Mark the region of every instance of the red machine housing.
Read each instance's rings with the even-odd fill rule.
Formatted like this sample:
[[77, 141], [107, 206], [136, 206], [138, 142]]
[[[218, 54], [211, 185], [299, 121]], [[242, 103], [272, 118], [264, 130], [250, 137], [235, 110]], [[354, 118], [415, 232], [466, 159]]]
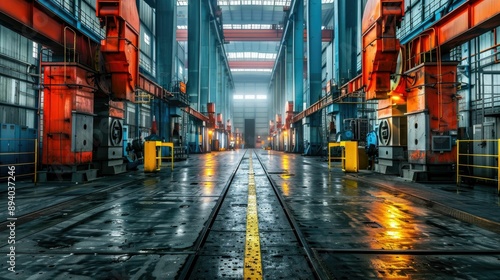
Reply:
[[362, 28], [362, 44], [363, 48], [362, 55], [362, 78], [367, 100], [380, 99], [386, 98], [391, 89], [390, 82], [390, 76], [395, 72], [397, 59], [400, 49], [399, 39], [396, 38], [396, 27], [398, 23], [404, 15], [404, 0], [373, 0], [366, 3], [365, 12], [363, 15]]
[[215, 103], [207, 103], [207, 107], [208, 119], [207, 127], [212, 129], [216, 128], [215, 108]]
[[42, 164], [53, 165], [76, 165], [87, 164], [92, 162], [94, 97], [95, 86], [87, 78], [92, 71], [79, 64], [73, 63], [49, 63], [47, 62], [43, 64], [44, 82], [44, 120], [43, 124], [44, 130], [44, 149], [42, 159]]
[[106, 26], [106, 37], [101, 43], [101, 51], [106, 62], [107, 73], [111, 73], [111, 85], [112, 97], [116, 99], [134, 101], [135, 97], [135, 89], [138, 82], [139, 44], [139, 37], [140, 23], [136, 4], [134, 0], [97, 0], [96, 15], [100, 18], [101, 26]]
[[410, 78], [407, 78], [407, 88], [408, 94], [407, 99], [408, 139], [413, 139], [408, 144], [408, 162], [414, 164], [454, 164], [456, 161], [456, 145], [452, 145], [452, 136], [449, 132], [456, 132], [458, 126], [457, 115], [456, 82], [456, 72], [458, 62], [429, 62], [421, 64], [405, 73]]

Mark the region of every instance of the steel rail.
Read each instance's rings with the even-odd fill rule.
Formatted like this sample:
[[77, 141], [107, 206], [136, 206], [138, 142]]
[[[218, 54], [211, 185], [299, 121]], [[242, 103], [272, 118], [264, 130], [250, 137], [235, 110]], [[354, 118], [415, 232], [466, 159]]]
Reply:
[[217, 202], [212, 211], [205, 226], [194, 245], [192, 250], [189, 251], [194, 251], [195, 253], [189, 255], [186, 260], [181, 270], [181, 271], [176, 279], [189, 279], [200, 253], [206, 241], [223, 203], [236, 174], [246, 154], [246, 150], [237, 165], [232, 172], [222, 191], [220, 198]]
[[259, 162], [263, 168], [267, 178], [271, 185], [285, 214], [285, 215], [291, 226], [292, 230], [298, 241], [304, 250], [309, 264], [312, 268], [315, 275], [314, 276], [318, 279], [332, 279], [327, 271], [321, 264], [321, 260], [314, 254], [314, 250], [310, 247], [304, 235], [300, 229], [298, 224], [294, 218], [285, 201], [283, 196], [274, 182], [271, 178], [269, 173], [266, 167], [262, 162], [259, 155], [255, 153]]

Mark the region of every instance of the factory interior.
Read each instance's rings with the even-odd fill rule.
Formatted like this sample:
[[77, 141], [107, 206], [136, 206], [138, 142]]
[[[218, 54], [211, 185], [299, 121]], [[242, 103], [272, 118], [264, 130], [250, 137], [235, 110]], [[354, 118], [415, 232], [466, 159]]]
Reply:
[[[10, 212], [0, 218], [8, 237], [10, 223], [16, 223], [16, 251], [7, 238], [1, 241], [2, 254], [17, 251], [17, 266], [4, 262], [2, 268], [22, 271], [8, 274], [7, 279], [167, 279], [496, 279], [500, 276], [500, 180], [500, 46], [500, 6], [496, 0], [38, 0], [9, 0], [0, 2], [0, 179], [3, 201]], [[429, 209], [476, 228], [486, 243], [464, 245], [468, 231], [460, 224], [440, 225], [454, 231], [441, 236], [461, 236], [455, 247], [459, 256], [454, 262], [441, 255], [442, 248], [432, 242], [414, 245], [429, 224], [424, 222], [393, 248], [398, 257], [413, 249], [415, 259], [396, 268], [402, 260], [387, 259], [387, 247], [371, 244], [377, 239], [373, 229], [390, 227], [380, 207], [358, 206], [366, 216], [358, 221], [350, 201], [354, 185], [375, 206], [386, 193], [396, 196], [391, 203], [418, 210], [410, 221]], [[109, 227], [116, 219], [100, 217], [88, 221], [104, 206], [130, 214], [130, 228], [109, 229], [110, 241], [92, 232], [90, 228]], [[275, 249], [264, 249], [272, 225], [290, 224], [294, 233], [293, 253], [281, 251], [292, 243], [286, 241]], [[344, 214], [354, 228], [352, 234], [368, 242], [351, 246], [347, 224], [341, 234], [318, 221], [344, 222], [329, 210]], [[161, 225], [164, 216], [165, 228], [150, 227], [151, 236], [176, 239], [179, 230], [185, 227], [182, 241], [164, 241], [139, 237], [143, 223]], [[218, 215], [245, 222], [239, 231], [217, 225]], [[264, 215], [266, 202], [288, 218], [278, 222]], [[125, 250], [112, 232], [136, 236]], [[158, 207], [131, 222], [134, 210], [150, 204]], [[427, 263], [431, 255], [450, 266], [450, 273]], [[327, 196], [345, 206], [316, 212], [313, 204], [331, 208]], [[239, 243], [243, 245], [226, 254], [211, 247]], [[131, 207], [119, 201], [129, 195], [145, 203]], [[245, 247], [258, 256], [250, 261], [236, 254]], [[76, 204], [85, 217], [69, 226]], [[183, 212], [174, 215], [159, 206], [172, 204]], [[47, 254], [56, 261], [55, 268], [40, 259]], [[233, 193], [245, 186], [243, 202]], [[354, 222], [370, 228], [366, 236]], [[214, 241], [213, 229], [225, 238]], [[467, 256], [473, 255], [475, 265], [467, 265]], [[51, 220], [57, 211], [68, 215]], [[107, 242], [109, 249], [92, 251]], [[251, 226], [257, 216], [265, 223]], [[86, 230], [92, 244], [86, 247]], [[408, 198], [415, 206], [398, 201]], [[151, 266], [137, 269], [142, 261]], [[326, 236], [331, 232], [341, 240]], [[92, 261], [92, 253], [101, 256]]]

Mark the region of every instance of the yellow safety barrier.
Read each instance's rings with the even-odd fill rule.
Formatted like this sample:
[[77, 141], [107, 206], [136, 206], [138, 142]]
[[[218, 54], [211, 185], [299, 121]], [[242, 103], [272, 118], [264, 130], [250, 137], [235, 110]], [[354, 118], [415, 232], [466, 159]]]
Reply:
[[[174, 145], [172, 142], [152, 141], [144, 141], [144, 172], [155, 172], [160, 171], [162, 160], [164, 158], [171, 158], [171, 168], [173, 171], [174, 165]], [[161, 147], [170, 147], [171, 151], [171, 157], [162, 157], [161, 152]]]
[[[468, 178], [496, 182], [498, 195], [500, 195], [500, 165], [499, 161], [500, 157], [500, 143], [499, 139], [485, 139], [481, 140], [457, 140], [457, 156], [456, 179], [457, 186], [460, 185], [462, 178]], [[477, 145], [487, 151], [486, 146], [489, 146], [490, 153], [479, 153], [477, 154], [468, 152], [472, 145]], [[464, 146], [467, 147], [467, 151], [464, 151]], [[472, 163], [470, 163], [470, 159], [472, 159]], [[488, 177], [485, 175], [491, 175]], [[474, 164], [475, 162], [479, 164]]]
[[[329, 169], [331, 169], [331, 159], [341, 159], [341, 167], [344, 172], [358, 172], [359, 168], [358, 141], [342, 141], [340, 142], [334, 142], [328, 144], [328, 155]], [[332, 157], [330, 149], [334, 147], [342, 147], [342, 157]]]

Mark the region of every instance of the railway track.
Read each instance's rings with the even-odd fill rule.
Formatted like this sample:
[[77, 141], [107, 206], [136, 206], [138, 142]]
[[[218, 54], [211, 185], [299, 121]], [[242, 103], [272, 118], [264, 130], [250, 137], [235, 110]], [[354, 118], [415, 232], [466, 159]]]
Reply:
[[[295, 240], [286, 240], [296, 246], [296, 251], [306, 264], [302, 269], [302, 277], [309, 279], [326, 279], [330, 278], [322, 266], [320, 261], [308, 244], [301, 230], [293, 217], [276, 185], [271, 180], [268, 172], [256, 153], [252, 150], [248, 150], [242, 157], [237, 167], [233, 172], [225, 187], [216, 206], [212, 211], [207, 226], [197, 241], [194, 248], [195, 254], [190, 255], [177, 279], [189, 279], [232, 278], [241, 273], [241, 259], [243, 263], [243, 279], [260, 279], [265, 278], [272, 279], [285, 278], [276, 271], [272, 271], [273, 265], [263, 261], [263, 253], [274, 250], [265, 246], [270, 242], [261, 242], [260, 239], [266, 239], [266, 233], [274, 237], [273, 231], [259, 232], [259, 210], [264, 207], [257, 207], [264, 194], [256, 189], [265, 189], [275, 197], [273, 210], [283, 212], [279, 214], [266, 212], [265, 215], [278, 215], [281, 219], [280, 224], [287, 224], [287, 229], [280, 228], [278, 231], [292, 233]], [[223, 207], [234, 208], [242, 205], [246, 210], [245, 241], [243, 242], [237, 238], [231, 242], [231, 237], [227, 238], [227, 228], [222, 229], [215, 224], [222, 219], [218, 216]], [[244, 244], [245, 250], [235, 249], [235, 252], [244, 253], [243, 260], [237, 256], [218, 251], [216, 257], [233, 260], [233, 265], [230, 266], [229, 272], [223, 269], [221, 274], [211, 274], [210, 269], [202, 263], [207, 260], [207, 246], [209, 250], [218, 244], [222, 246], [229, 243], [236, 244]], [[236, 180], [238, 173], [240, 177], [247, 175], [246, 188], [242, 185], [241, 181]], [[241, 203], [240, 198], [247, 192], [247, 203]], [[237, 228], [233, 233], [241, 236], [241, 228]], [[280, 255], [275, 253], [274, 257], [276, 261], [284, 256]], [[222, 233], [226, 233], [226, 238], [216, 238]], [[239, 189], [231, 195], [227, 195], [232, 189]], [[215, 236], [208, 245], [207, 242], [211, 235]], [[260, 224], [260, 228], [268, 228], [271, 226]], [[263, 177], [258, 180], [254, 178], [258, 176]]]
[[[20, 273], [15, 275], [8, 274], [6, 279], [26, 279], [34, 275], [46, 279], [86, 277], [90, 279], [342, 279], [393, 278], [410, 276], [425, 279], [432, 275], [460, 276], [465, 273], [476, 277], [487, 271], [494, 280], [500, 273], [497, 269], [500, 252], [497, 235], [442, 215], [423, 205], [360, 181], [354, 181], [340, 173], [313, 173], [322, 163], [312, 158], [300, 159], [287, 154], [277, 156], [266, 151], [248, 150], [229, 153], [214, 153], [197, 156], [176, 166], [175, 170], [148, 175], [141, 173], [117, 179], [104, 178], [93, 184], [55, 187], [50, 185], [45, 189], [19, 189], [19, 205], [35, 205], [19, 216], [16, 226], [16, 259]], [[42, 208], [45, 199], [52, 199], [56, 196], [53, 204]], [[2, 251], [10, 246], [3, 240]], [[0, 232], [4, 232], [7, 224], [3, 222]]]

